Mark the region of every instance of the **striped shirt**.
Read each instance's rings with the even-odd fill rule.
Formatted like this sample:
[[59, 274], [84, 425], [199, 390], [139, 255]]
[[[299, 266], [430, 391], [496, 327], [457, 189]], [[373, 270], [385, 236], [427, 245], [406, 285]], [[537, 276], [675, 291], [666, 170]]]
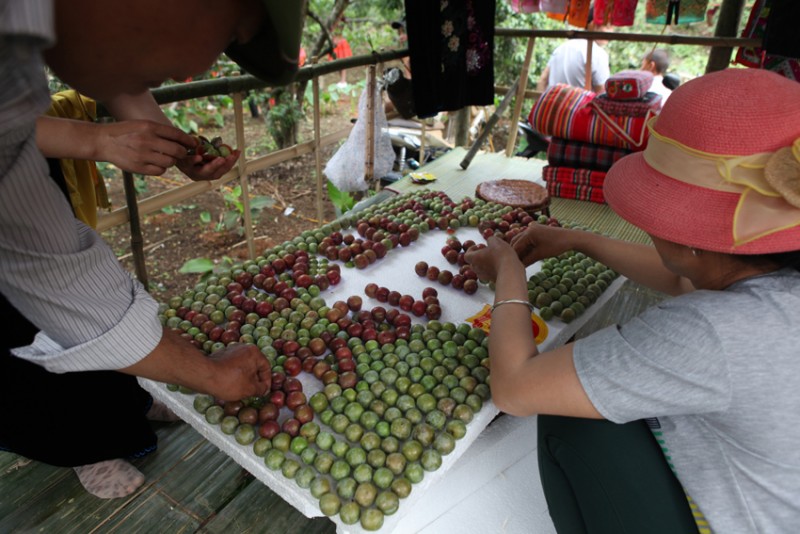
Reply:
[[36, 147], [34, 122], [50, 103], [41, 50], [54, 41], [52, 0], [0, 0], [0, 292], [40, 331], [32, 345], [13, 349], [13, 354], [56, 372], [119, 369], [136, 363], [152, 351], [160, 341], [162, 330], [156, 314], [157, 304], [118, 262], [113, 252], [96, 232], [76, 219], [65, 197], [50, 177], [46, 161]]

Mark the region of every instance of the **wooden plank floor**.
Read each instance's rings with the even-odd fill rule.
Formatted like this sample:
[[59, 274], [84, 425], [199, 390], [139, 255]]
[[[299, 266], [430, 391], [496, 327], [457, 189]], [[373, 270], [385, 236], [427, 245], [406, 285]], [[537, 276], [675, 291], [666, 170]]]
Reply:
[[[191, 533], [332, 533], [336, 531], [334, 523], [325, 518], [308, 519], [211, 444], [187, 424], [158, 424], [159, 447], [156, 452], [133, 463], [148, 477], [145, 485], [128, 498], [111, 500], [98, 499], [86, 493], [72, 470], [33, 462], [14, 454], [0, 452], [0, 533], [129, 533], [148, 532]], [[458, 149], [432, 163], [439, 163], [434, 170], [440, 178], [435, 187], [445, 190], [454, 199], [473, 194], [479, 180], [525, 177], [541, 180], [541, 161], [506, 158], [500, 154], [478, 154], [466, 172], [457, 167], [465, 151]], [[616, 216], [607, 206], [587, 202], [553, 199], [550, 212], [558, 218], [592, 228], [605, 234], [638, 242], [647, 242], [647, 236]], [[576, 335], [581, 337], [604, 326], [630, 318], [664, 297], [628, 281], [596, 317]], [[416, 187], [402, 181], [392, 188], [404, 192]], [[59, 446], [56, 437], [52, 446]]]

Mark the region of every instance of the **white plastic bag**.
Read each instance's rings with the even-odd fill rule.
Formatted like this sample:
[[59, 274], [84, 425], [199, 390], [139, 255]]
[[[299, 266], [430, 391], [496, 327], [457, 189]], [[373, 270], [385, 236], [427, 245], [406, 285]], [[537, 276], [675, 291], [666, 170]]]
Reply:
[[[341, 191], [362, 191], [370, 188], [365, 179], [367, 115], [367, 92], [365, 88], [360, 97], [358, 118], [353, 129], [345, 142], [327, 163], [324, 170], [325, 176]], [[383, 103], [380, 90], [376, 88], [375, 102], [374, 155], [374, 177], [378, 179], [392, 171], [395, 155], [387, 129], [387, 121], [383, 107]]]

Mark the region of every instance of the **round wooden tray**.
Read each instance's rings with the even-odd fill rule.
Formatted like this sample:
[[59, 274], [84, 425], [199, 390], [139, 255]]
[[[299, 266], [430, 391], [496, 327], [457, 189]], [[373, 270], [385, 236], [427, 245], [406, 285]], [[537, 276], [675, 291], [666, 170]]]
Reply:
[[533, 182], [525, 180], [502, 179], [480, 183], [476, 189], [476, 197], [484, 200], [529, 210], [538, 210], [548, 207], [550, 198], [545, 188]]

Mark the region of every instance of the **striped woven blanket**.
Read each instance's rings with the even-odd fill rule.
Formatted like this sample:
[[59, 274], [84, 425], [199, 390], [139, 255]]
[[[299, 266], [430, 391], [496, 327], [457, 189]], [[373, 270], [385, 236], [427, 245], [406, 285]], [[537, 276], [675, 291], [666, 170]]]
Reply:
[[546, 183], [548, 193], [555, 197], [590, 201], [598, 203], [605, 203], [603, 185], [606, 174], [605, 172], [565, 167], [545, 166], [543, 170], [543, 177]]
[[598, 171], [607, 171], [616, 161], [633, 151], [627, 149], [574, 141], [553, 137], [550, 141], [547, 152], [547, 160], [550, 165], [556, 167], [569, 167], [579, 169], [586, 169]]
[[601, 111], [597, 112], [590, 104], [595, 97], [595, 93], [564, 84], [557, 84], [544, 92], [537, 101], [530, 113], [528, 120], [532, 127], [542, 134], [565, 139], [602, 145], [626, 148], [632, 150], [641, 150], [645, 147], [647, 138], [646, 122], [651, 116], [637, 117], [609, 115]]

